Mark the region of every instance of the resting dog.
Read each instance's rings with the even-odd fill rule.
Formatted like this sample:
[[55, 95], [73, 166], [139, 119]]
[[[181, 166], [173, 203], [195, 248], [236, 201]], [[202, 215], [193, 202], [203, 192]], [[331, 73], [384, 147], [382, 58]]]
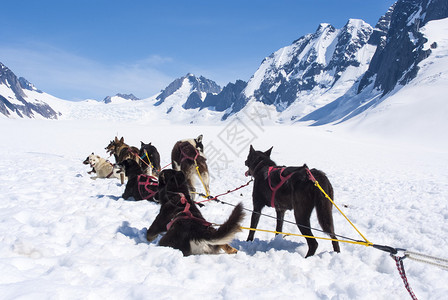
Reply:
[[[275, 208], [277, 216], [277, 222], [276, 231], [281, 233], [285, 211], [293, 209], [296, 222], [302, 234], [308, 236], [313, 236], [310, 227], [310, 216], [315, 206], [316, 208], [317, 218], [322, 228], [331, 238], [336, 239], [333, 222], [332, 211], [332, 204], [314, 184], [310, 178], [308, 171], [314, 176], [328, 195], [333, 199], [333, 189], [331, 184], [326, 176], [322, 171], [314, 169], [309, 170], [307, 166], [297, 167], [277, 167], [275, 163], [270, 158], [272, 147], [265, 152], [257, 151], [251, 146], [245, 165], [249, 168], [246, 175], [250, 175], [254, 177], [253, 198], [253, 212], [251, 218], [251, 228], [256, 228], [259, 220], [261, 211], [264, 206], [270, 206]], [[308, 246], [308, 250], [306, 257], [314, 255], [318, 246], [317, 241], [313, 238], [306, 238]], [[340, 252], [338, 241], [332, 241], [334, 251]], [[250, 231], [247, 240], [252, 241], [254, 237], [255, 231]]]
[[113, 164], [98, 155], [93, 154], [89, 155], [88, 160], [90, 165], [93, 169], [97, 176], [91, 177], [92, 179], [103, 178], [121, 178], [121, 171], [118, 169], [114, 168]]
[[160, 155], [158, 151], [155, 146], [154, 147], [151, 143], [147, 144], [141, 141], [141, 146], [139, 151], [140, 159], [140, 165], [142, 168], [145, 174], [150, 175], [158, 175], [161, 169], [160, 162]]
[[163, 170], [159, 176], [159, 184], [158, 195], [161, 206], [159, 213], [147, 231], [147, 237], [148, 241], [153, 241], [162, 231], [167, 233], [159, 240], [159, 245], [171, 247], [182, 251], [184, 256], [199, 254], [217, 254], [222, 249], [229, 254], [238, 252], [235, 249], [228, 245], [233, 239], [235, 235], [240, 229], [240, 224], [244, 216], [242, 204], [238, 204], [234, 209], [226, 222], [217, 229], [213, 228], [211, 223], [206, 221], [197, 207], [190, 197], [188, 187], [185, 182], [185, 176], [181, 171], [169, 170]]
[[[208, 167], [206, 162], [206, 158], [204, 154], [204, 148], [202, 142], [203, 135], [201, 135], [195, 139], [189, 139], [178, 141], [174, 146], [171, 154], [172, 166], [174, 170], [183, 171], [186, 177], [187, 183], [190, 193], [191, 198], [194, 199], [196, 190], [195, 185], [195, 179], [199, 172], [206, 189], [207, 196], [210, 192], [209, 187], [209, 178]], [[196, 166], [198, 167], [198, 171], [196, 170]]]
[[122, 168], [123, 168], [128, 179], [122, 198], [125, 199], [132, 197], [136, 200], [145, 200], [157, 202], [156, 200], [158, 183], [157, 178], [144, 174], [140, 166], [135, 160], [131, 159], [127, 159], [117, 165]]
[[[87, 156], [85, 160], [84, 159], [83, 164], [88, 165], [90, 165], [89, 159], [90, 155], [88, 156]], [[87, 174], [95, 173], [95, 171], [92, 167], [92, 170], [86, 173], [89, 173]], [[92, 154], [94, 154], [93, 152]]]

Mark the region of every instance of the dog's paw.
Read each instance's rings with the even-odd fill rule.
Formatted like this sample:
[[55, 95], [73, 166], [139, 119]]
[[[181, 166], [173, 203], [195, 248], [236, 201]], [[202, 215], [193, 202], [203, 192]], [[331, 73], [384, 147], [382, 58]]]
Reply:
[[224, 244], [226, 245], [220, 245], [221, 249], [222, 249], [228, 254], [235, 254], [239, 251], [238, 250], [232, 247], [228, 244]]
[[157, 235], [151, 235], [147, 234], [146, 237], [147, 241], [150, 242], [154, 241], [157, 237]]

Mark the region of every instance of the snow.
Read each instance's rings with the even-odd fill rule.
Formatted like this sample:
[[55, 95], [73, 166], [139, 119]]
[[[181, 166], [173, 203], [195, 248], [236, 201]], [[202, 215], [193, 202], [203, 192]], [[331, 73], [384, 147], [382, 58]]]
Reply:
[[[120, 196], [125, 188], [115, 179], [91, 180], [82, 162], [92, 151], [106, 158], [104, 148], [115, 135], [123, 136], [130, 145], [139, 145], [140, 140], [153, 143], [161, 152], [162, 165], [169, 163], [170, 150], [176, 140], [204, 135], [204, 144], [212, 177], [211, 194], [218, 194], [246, 183], [244, 162], [248, 146], [235, 143], [229, 133], [247, 130], [245, 140], [261, 151], [274, 146], [272, 157], [278, 164], [293, 165], [307, 164], [325, 171], [334, 186], [336, 202], [369, 241], [447, 258], [448, 240], [446, 226], [448, 218], [448, 148], [426, 143], [423, 147], [417, 138], [406, 143], [375, 135], [355, 133], [339, 126], [312, 127], [292, 126], [255, 126], [248, 118], [217, 126], [161, 124], [147, 119], [136, 121], [117, 119], [112, 115], [108, 121], [97, 119], [61, 120], [57, 121], [0, 119], [0, 132], [3, 142], [0, 148], [0, 192], [3, 197], [0, 206], [0, 292], [2, 299], [270, 299], [398, 299], [409, 298], [393, 261], [387, 253], [361, 245], [341, 244], [341, 254], [333, 253], [329, 241], [320, 241], [316, 256], [304, 259], [307, 247], [303, 237], [275, 237], [269, 233], [257, 232], [254, 242], [246, 242], [247, 230], [238, 234], [232, 245], [240, 251], [235, 255], [208, 255], [184, 257], [179, 251], [158, 246], [156, 241], [148, 244], [144, 234], [159, 210], [157, 203], [125, 201]], [[447, 270], [405, 259], [404, 263], [410, 285], [419, 299], [443, 299], [447, 293]], [[219, 223], [224, 221], [232, 209], [228, 204], [208, 203], [201, 210], [208, 221]], [[242, 201], [246, 208], [251, 209], [251, 186], [221, 198], [232, 205]], [[334, 210], [336, 233], [357, 239], [361, 239], [343, 217]], [[258, 229], [274, 230], [275, 221], [262, 216]], [[285, 224], [284, 232], [298, 233], [297, 226]], [[224, 153], [227, 159], [227, 167], [219, 168]], [[276, 215], [271, 208], [264, 208], [264, 214]], [[249, 226], [250, 214], [244, 218], [243, 226]], [[320, 228], [313, 213], [312, 227]], [[288, 212], [284, 219], [293, 220], [292, 212]]]
[[2, 83], [0, 83], [0, 95], [1, 95], [5, 98], [11, 103], [17, 105], [23, 105], [23, 103], [18, 100], [17, 99], [13, 91], [9, 85]]

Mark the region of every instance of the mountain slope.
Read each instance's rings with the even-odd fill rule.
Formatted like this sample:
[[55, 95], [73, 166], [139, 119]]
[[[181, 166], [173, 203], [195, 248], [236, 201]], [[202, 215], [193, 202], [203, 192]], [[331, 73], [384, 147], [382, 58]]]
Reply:
[[8, 68], [0, 62], [0, 113], [9, 118], [21, 118], [25, 117], [32, 118], [38, 118], [57, 119], [58, 113], [43, 100], [49, 95], [38, 90], [24, 78], [17, 78], [15, 74]]
[[441, 149], [448, 147], [448, 143], [445, 137], [448, 126], [448, 104], [446, 100], [448, 93], [448, 18], [428, 22], [420, 31], [427, 40], [422, 50], [431, 50], [429, 57], [418, 64], [419, 71], [416, 77], [396, 92], [390, 94], [386, 101], [381, 102], [368, 111], [364, 111], [343, 125], [364, 134], [404, 139], [419, 139], [421, 144], [427, 146], [442, 146]]
[[[383, 36], [367, 71], [361, 80], [344, 95], [333, 102], [303, 117], [300, 121], [312, 121], [315, 126], [335, 122], [343, 122], [376, 106], [383, 101], [389, 102], [389, 97], [399, 92], [402, 87], [407, 85], [418, 76], [420, 67], [419, 65], [432, 55], [431, 45], [427, 45], [427, 39], [421, 29], [429, 21], [448, 17], [448, 2], [424, 0], [406, 1], [401, 0], [392, 6], [386, 15], [390, 15], [389, 25], [382, 28], [388, 30]], [[446, 63], [437, 59], [441, 57], [436, 55], [434, 63], [441, 64]], [[421, 82], [425, 76], [423, 73], [417, 82]], [[443, 93], [439, 92], [439, 97], [443, 97]], [[432, 26], [428, 31], [434, 30]], [[435, 81], [440, 80], [435, 77]], [[422, 89], [427, 88], [422, 85]]]
[[[253, 101], [261, 102], [267, 105], [274, 105], [277, 110], [281, 112], [284, 120], [300, 117], [334, 100], [339, 96], [343, 95], [365, 71], [376, 47], [367, 43], [373, 30], [370, 25], [361, 20], [350, 19], [342, 29], [335, 29], [331, 24], [320, 24], [315, 33], [306, 35], [298, 39], [294, 43], [275, 52], [264, 60], [261, 65], [249, 81], [243, 92], [246, 102]], [[242, 106], [234, 107], [233, 112], [237, 112]]]
[[221, 87], [211, 80], [207, 79], [202, 76], [198, 78], [190, 73], [175, 80], [164, 89], [156, 98], [157, 102], [153, 105], [164, 107], [168, 112], [180, 106], [185, 109], [191, 109], [200, 108], [204, 99], [208, 93], [215, 94], [219, 93], [221, 91]]
[[108, 96], [104, 98], [103, 102], [107, 104], [108, 103], [112, 103], [112, 102], [116, 103], [117, 102], [130, 101], [134, 101], [141, 100], [135, 96], [131, 93], [132, 94], [121, 94], [119, 93], [114, 96]]

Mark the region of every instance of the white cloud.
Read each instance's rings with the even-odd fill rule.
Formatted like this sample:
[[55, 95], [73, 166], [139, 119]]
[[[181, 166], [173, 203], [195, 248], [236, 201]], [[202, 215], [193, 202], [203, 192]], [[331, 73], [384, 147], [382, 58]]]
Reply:
[[173, 63], [171, 58], [157, 55], [153, 55], [135, 62], [117, 62], [113, 64], [108, 64], [90, 59], [44, 44], [34, 44], [25, 46], [13, 47], [0, 47], [0, 60], [18, 76], [24, 77], [31, 82], [38, 88], [52, 95], [69, 100], [80, 100], [88, 98], [101, 99], [106, 96], [118, 93], [134, 93], [137, 97], [144, 98], [149, 97], [157, 93], [174, 79], [159, 69], [165, 64]]

